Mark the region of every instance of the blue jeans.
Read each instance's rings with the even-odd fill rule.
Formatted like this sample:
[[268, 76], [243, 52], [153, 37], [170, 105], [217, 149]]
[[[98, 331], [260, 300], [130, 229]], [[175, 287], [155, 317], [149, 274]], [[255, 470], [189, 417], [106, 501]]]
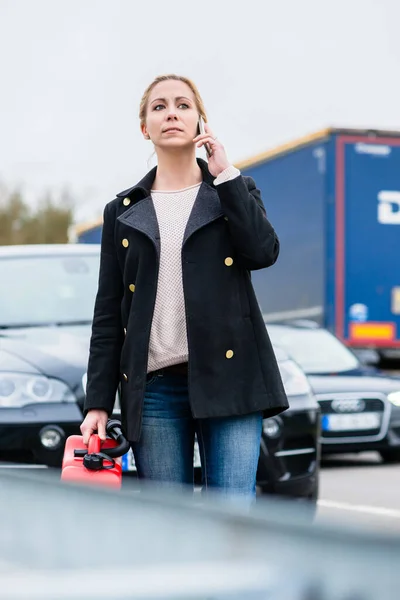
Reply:
[[193, 419], [189, 402], [187, 376], [162, 371], [148, 379], [144, 400], [142, 432], [139, 441], [132, 444], [135, 461], [139, 479], [145, 479], [165, 484], [193, 487], [194, 481], [193, 456], [195, 433], [199, 444], [202, 470], [203, 491], [214, 490], [224, 495], [252, 501], [256, 494], [256, 477], [262, 428], [262, 413], [255, 413], [242, 416], [202, 419]]

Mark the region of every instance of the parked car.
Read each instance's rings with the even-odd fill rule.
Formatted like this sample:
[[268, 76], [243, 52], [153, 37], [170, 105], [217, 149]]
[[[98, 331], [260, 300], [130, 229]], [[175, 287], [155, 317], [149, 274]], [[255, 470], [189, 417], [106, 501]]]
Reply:
[[[274, 351], [291, 408], [280, 415], [264, 420], [257, 476], [257, 486], [260, 494], [268, 493], [307, 499], [316, 502], [318, 495], [320, 451], [320, 409], [306, 376], [299, 366], [294, 362], [282, 348], [274, 345]], [[200, 486], [202, 482], [200, 456], [198, 445], [196, 440], [194, 452], [195, 483]], [[135, 473], [136, 469], [133, 453], [129, 452], [123, 459], [123, 471]]]
[[321, 428], [322, 454], [369, 451], [374, 450], [378, 451], [385, 462], [400, 462], [400, 377], [384, 373], [372, 365], [363, 364], [357, 356], [331, 333], [317, 324], [309, 321], [295, 321], [281, 324], [265, 323], [272, 342], [283, 347], [305, 371], [321, 408]]
[[98, 277], [99, 259], [99, 248], [95, 246], [75, 245], [0, 246], [0, 457], [20, 461], [31, 461], [55, 466], [60, 464], [66, 436], [79, 433], [84, 396], [82, 381], [87, 366], [88, 340]]
[[[42, 464], [56, 466], [60, 465], [66, 436], [79, 433], [86, 383], [86, 371], [94, 300], [97, 289], [100, 247], [94, 244], [62, 245], [9, 246], [0, 248], [0, 375], [0, 457], [9, 458], [13, 452], [17, 460], [31, 460]], [[319, 436], [319, 408], [304, 374], [282, 349], [275, 349], [291, 408], [281, 415], [264, 421], [258, 476], [259, 490], [301, 496], [315, 500], [318, 494]], [[135, 471], [132, 453], [123, 457], [124, 472]], [[196, 445], [194, 460], [196, 475], [198, 480], [200, 462]], [[118, 392], [114, 415], [118, 417]]]

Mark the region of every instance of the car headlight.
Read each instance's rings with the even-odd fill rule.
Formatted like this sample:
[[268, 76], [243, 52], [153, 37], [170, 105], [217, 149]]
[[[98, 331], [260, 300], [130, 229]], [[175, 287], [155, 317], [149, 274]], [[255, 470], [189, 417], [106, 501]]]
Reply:
[[395, 391], [397, 392], [393, 392], [389, 393], [387, 397], [390, 402], [394, 405], [398, 407], [400, 407], [400, 391]]
[[273, 439], [277, 438], [281, 435], [282, 429], [282, 422], [279, 418], [275, 417], [271, 417], [263, 420], [263, 431], [266, 436]]
[[278, 361], [281, 376], [287, 396], [304, 395], [311, 393], [311, 388], [306, 376], [299, 366], [292, 360]]
[[86, 395], [87, 379], [87, 373], [86, 371], [82, 377], [82, 387], [85, 395]]
[[0, 407], [21, 407], [32, 403], [49, 402], [76, 402], [76, 397], [67, 385], [63, 381], [42, 376], [35, 376], [9, 372], [0, 372]]

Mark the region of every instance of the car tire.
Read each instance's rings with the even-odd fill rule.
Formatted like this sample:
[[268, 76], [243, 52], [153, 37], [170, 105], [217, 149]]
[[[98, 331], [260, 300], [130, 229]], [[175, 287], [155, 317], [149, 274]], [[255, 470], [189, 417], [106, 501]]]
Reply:
[[380, 451], [380, 455], [384, 463], [389, 464], [393, 464], [400, 463], [400, 449], [387, 449], [389, 450], [384, 450]]

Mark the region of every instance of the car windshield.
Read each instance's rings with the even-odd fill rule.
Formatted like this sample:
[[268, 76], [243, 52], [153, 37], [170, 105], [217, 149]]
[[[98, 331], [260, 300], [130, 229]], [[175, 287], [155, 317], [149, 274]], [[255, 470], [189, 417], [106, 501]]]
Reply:
[[332, 372], [343, 372], [352, 370], [359, 367], [359, 361], [339, 340], [326, 330], [322, 329], [297, 329], [293, 327], [287, 327], [267, 324], [267, 329], [273, 344], [277, 344], [284, 348], [291, 356], [303, 369], [308, 374], [314, 374]]
[[63, 255], [3, 257], [0, 261], [0, 328], [56, 324], [60, 325], [78, 322], [88, 322], [92, 321], [95, 296], [97, 291], [99, 264], [99, 254], [77, 254]]

